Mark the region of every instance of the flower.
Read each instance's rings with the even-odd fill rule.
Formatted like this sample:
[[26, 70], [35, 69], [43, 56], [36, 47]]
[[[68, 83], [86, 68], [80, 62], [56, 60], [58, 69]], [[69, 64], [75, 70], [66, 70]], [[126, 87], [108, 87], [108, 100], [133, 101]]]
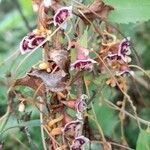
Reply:
[[71, 146], [71, 150], [82, 150], [82, 149], [84, 145], [85, 144], [89, 142], [89, 139], [83, 136], [78, 136], [80, 137], [76, 137], [75, 140], [74, 140], [72, 145]]
[[96, 61], [92, 59], [89, 58], [89, 50], [85, 48], [81, 47], [77, 45], [76, 47], [77, 51], [77, 60], [72, 64], [71, 65], [71, 70], [77, 69], [75, 70], [81, 70], [92, 71], [93, 67], [93, 64], [97, 62]]
[[25, 53], [33, 51], [35, 48], [45, 40], [45, 37], [41, 35], [37, 35], [32, 32], [28, 34], [28, 35], [24, 37], [20, 43], [20, 50], [22, 54], [26, 54]]
[[134, 74], [134, 73], [126, 64], [122, 64], [124, 65], [121, 65], [119, 71], [116, 72], [116, 76], [122, 76], [129, 75], [133, 76]]
[[58, 26], [56, 25], [61, 26], [62, 29], [66, 29], [67, 25], [67, 22], [65, 22], [68, 17], [71, 17], [72, 11], [72, 6], [68, 7], [64, 7], [57, 9], [57, 10], [53, 18], [54, 22], [54, 25], [56, 26]]
[[62, 132], [65, 133], [70, 131], [71, 133], [73, 131], [75, 133], [75, 137], [78, 136], [79, 132], [80, 129], [83, 123], [82, 121], [76, 120], [74, 121], [72, 121], [66, 124], [63, 129]]
[[119, 47], [116, 53], [116, 50], [115, 52], [111, 52], [109, 51], [107, 55], [107, 58], [110, 60], [116, 60], [114, 59], [125, 62], [126, 63], [127, 63], [131, 62], [131, 58], [128, 56], [131, 54], [130, 47], [130, 38], [128, 37], [124, 39], [123, 39], [119, 45]]
[[117, 61], [118, 57], [118, 54], [117, 53], [113, 53], [109, 52], [107, 56], [108, 59], [112, 60], [116, 59]]
[[82, 113], [87, 109], [87, 105], [84, 101], [80, 100], [77, 102], [76, 109], [77, 107], [77, 113]]
[[119, 46], [118, 54], [118, 58], [119, 56], [123, 61], [127, 63], [131, 62], [131, 58], [127, 55], [130, 55], [131, 54], [130, 47], [130, 38], [128, 37], [124, 39], [123, 39]]
[[87, 104], [85, 102], [86, 99], [88, 98], [87, 95], [83, 94], [79, 100], [77, 100], [76, 107], [77, 114], [76, 115], [79, 120], [82, 120], [84, 118], [82, 117], [84, 112], [85, 112], [87, 108]]

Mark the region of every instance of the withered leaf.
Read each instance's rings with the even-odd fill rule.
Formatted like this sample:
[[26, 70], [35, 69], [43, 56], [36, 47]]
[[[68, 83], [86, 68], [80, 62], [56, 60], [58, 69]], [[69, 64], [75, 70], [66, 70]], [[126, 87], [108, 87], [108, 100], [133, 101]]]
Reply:
[[108, 15], [109, 11], [113, 10], [113, 7], [109, 5], [105, 5], [103, 1], [101, 0], [95, 0], [88, 8], [84, 8], [80, 11], [85, 15], [83, 16], [80, 12], [77, 12], [76, 15], [77, 15], [81, 18], [87, 23], [87, 21], [84, 16], [86, 16], [86, 18], [90, 20], [91, 21], [92, 21], [97, 18], [106, 19]]
[[37, 91], [37, 95], [42, 96], [44, 96], [45, 90], [46, 89], [41, 79], [40, 78], [27, 75], [24, 77], [16, 80], [16, 81], [14, 85], [15, 86], [21, 86], [19, 85], [23, 86], [27, 86], [31, 88], [36, 91]]
[[50, 73], [45, 72], [47, 71], [39, 70], [35, 70], [30, 73], [28, 73], [31, 77], [35, 77], [40, 78], [43, 82], [47, 89], [53, 92], [60, 92], [64, 90], [65, 88], [65, 84], [64, 80], [65, 82], [66, 73], [62, 70], [56, 71], [58, 72]]
[[20, 86], [18, 85], [27, 86], [35, 90], [36, 92], [37, 90], [37, 95], [42, 96], [44, 96], [46, 89], [46, 88], [52, 92], [60, 92], [64, 90], [65, 88], [65, 82], [64, 82], [66, 78], [64, 77], [66, 77], [66, 73], [64, 71], [60, 70], [56, 72], [52, 73], [47, 73], [46, 71], [40, 70], [33, 70], [24, 77], [16, 80], [15, 84], [13, 85], [16, 86]]

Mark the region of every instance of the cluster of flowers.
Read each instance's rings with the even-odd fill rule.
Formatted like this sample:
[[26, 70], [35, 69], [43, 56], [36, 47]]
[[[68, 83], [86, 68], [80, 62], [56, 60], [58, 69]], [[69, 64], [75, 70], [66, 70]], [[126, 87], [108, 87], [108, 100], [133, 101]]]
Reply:
[[[38, 30], [35, 30], [23, 38], [20, 44], [20, 50], [22, 54], [25, 54], [32, 51], [36, 50], [38, 46], [44, 46], [46, 40], [47, 32], [46, 33], [44, 29], [42, 32], [39, 28], [39, 32]], [[76, 46], [77, 54], [77, 58], [75, 62], [71, 64], [71, 70], [82, 70], [91, 71], [93, 68], [93, 64], [97, 62], [89, 58], [89, 50], [78, 45]], [[72, 8], [71, 6], [69, 7], [64, 7], [57, 9], [53, 17], [53, 20], [54, 26], [60, 26], [62, 30], [63, 29], [66, 29], [67, 25], [66, 19], [71, 16], [72, 16]], [[46, 7], [50, 6], [47, 4], [52, 4], [48, 1], [44, 1]]]
[[107, 59], [112, 62], [117, 61], [117, 66], [118, 66], [120, 67], [116, 67], [120, 69], [116, 71], [116, 76], [132, 75], [134, 75], [134, 72], [131, 70], [130, 69], [128, 66], [128, 65], [131, 61], [131, 58], [128, 56], [131, 54], [130, 45], [130, 38], [128, 37], [124, 39], [123, 39], [119, 45], [119, 47], [117, 51], [118, 52], [112, 53], [114, 52], [108, 52]]
[[85, 95], [83, 95], [79, 98], [81, 99], [76, 100], [75, 105], [76, 115], [77, 119], [66, 124], [63, 129], [63, 135], [66, 136], [68, 131], [73, 131], [74, 133], [74, 139], [71, 146], [70, 145], [71, 149], [72, 150], [82, 150], [82, 149], [84, 145], [85, 144], [89, 142], [89, 139], [85, 137], [82, 134], [81, 136], [83, 123], [84, 118], [84, 114], [87, 108], [87, 103], [86, 105], [85, 101], [87, 98], [87, 96]]
[[[24, 54], [35, 50], [38, 45], [43, 46], [45, 42], [44, 41], [46, 40], [47, 32], [43, 32], [39, 31], [40, 32], [34, 32], [34, 31], [28, 34], [28, 35], [24, 37], [20, 43], [20, 50], [22, 54]], [[64, 7], [58, 8], [55, 12], [54, 16], [53, 17], [53, 22], [54, 26], [60, 26], [61, 29], [66, 29], [67, 25], [67, 18], [70, 18], [72, 14], [72, 8], [71, 6], [69, 7]], [[45, 1], [44, 2], [46, 7], [48, 2], [49, 5], [50, 4], [52, 3]], [[42, 29], [37, 29], [40, 30]]]
[[79, 70], [79, 71], [83, 70], [88, 71], [92, 71], [93, 67], [93, 64], [97, 62], [89, 57], [89, 50], [85, 48], [80, 46], [77, 44], [75, 47], [77, 51], [77, 57], [75, 62], [71, 64], [71, 70]]

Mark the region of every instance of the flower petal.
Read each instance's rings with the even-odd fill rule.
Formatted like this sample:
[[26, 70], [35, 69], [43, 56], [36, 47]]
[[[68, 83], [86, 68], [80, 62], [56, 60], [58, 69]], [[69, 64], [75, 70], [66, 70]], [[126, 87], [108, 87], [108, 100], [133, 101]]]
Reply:
[[20, 48], [21, 54], [23, 54], [33, 51], [39, 44], [45, 40], [45, 37], [44, 36], [36, 35], [33, 33], [29, 33], [28, 35], [24, 37], [20, 43]]
[[81, 70], [92, 71], [93, 67], [93, 64], [96, 63], [98, 63], [94, 60], [89, 58], [85, 60], [77, 60], [72, 64], [71, 65], [71, 70], [77, 69], [75, 70]]
[[66, 29], [67, 25], [68, 24], [63, 22], [67, 20], [66, 19], [69, 17], [71, 17], [72, 13], [72, 6], [68, 7], [63, 7], [59, 9], [58, 9], [53, 18], [54, 22], [55, 27], [56, 26], [59, 25], [60, 27], [60, 24], [62, 29]]

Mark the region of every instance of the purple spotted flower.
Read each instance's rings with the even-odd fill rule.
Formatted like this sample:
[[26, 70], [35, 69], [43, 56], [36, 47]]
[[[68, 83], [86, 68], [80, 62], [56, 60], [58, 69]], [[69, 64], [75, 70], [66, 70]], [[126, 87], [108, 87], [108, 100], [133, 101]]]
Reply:
[[72, 121], [68, 123], [64, 126], [63, 131], [64, 134], [68, 132], [72, 132], [72, 130], [75, 134], [75, 137], [78, 136], [80, 129], [83, 124], [83, 122], [78, 120], [74, 120], [76, 121]]
[[56, 26], [58, 26], [56, 25], [61, 26], [62, 29], [66, 29], [67, 25], [67, 22], [65, 22], [67, 18], [71, 17], [72, 13], [72, 6], [68, 7], [63, 7], [58, 9], [55, 14], [53, 18], [54, 22], [54, 25]]
[[134, 74], [134, 73], [128, 66], [124, 64], [125, 65], [121, 65], [119, 71], [116, 72], [116, 76], [124, 76], [129, 75], [133, 76]]
[[75, 70], [73, 69], [78, 70], [92, 71], [93, 67], [93, 64], [97, 62], [96, 61], [92, 59], [89, 58], [89, 50], [85, 48], [78, 46], [76, 46], [77, 52], [77, 58], [75, 62], [71, 64], [71, 70]]
[[131, 60], [132, 59], [128, 56], [131, 54], [130, 47], [130, 38], [128, 37], [124, 39], [123, 39], [119, 46], [118, 54], [118, 58], [119, 56], [124, 62], [129, 63]]
[[131, 62], [131, 58], [128, 56], [131, 54], [130, 47], [130, 38], [128, 37], [124, 39], [123, 39], [120, 44], [119, 47], [118, 51], [115, 53], [109, 52], [107, 56], [108, 59], [111, 60], [116, 60], [114, 59], [121, 61], [126, 62], [124, 63], [128, 63]]
[[89, 139], [83, 136], [78, 136], [80, 137], [76, 137], [75, 140], [74, 140], [72, 145], [71, 146], [71, 150], [83, 150], [83, 146], [90, 141], [89, 140]]
[[20, 43], [20, 50], [22, 54], [26, 54], [25, 53], [33, 51], [39, 44], [45, 40], [45, 37], [40, 35], [37, 35], [33, 33], [29, 33], [28, 35], [24, 37]]

